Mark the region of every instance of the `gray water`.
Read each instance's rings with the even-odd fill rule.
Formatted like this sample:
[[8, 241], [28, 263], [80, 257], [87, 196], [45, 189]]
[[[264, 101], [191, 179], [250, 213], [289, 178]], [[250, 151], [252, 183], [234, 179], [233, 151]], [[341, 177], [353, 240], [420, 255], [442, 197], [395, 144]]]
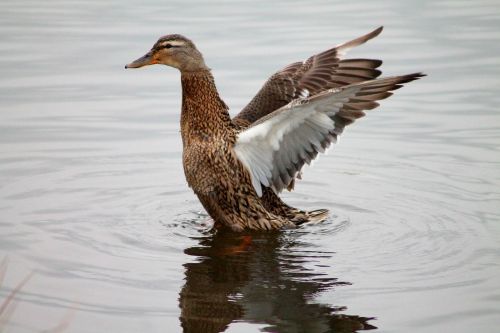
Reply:
[[[209, 1], [7, 1], [0, 2], [0, 261], [0, 305], [26, 276], [33, 274], [0, 318], [0, 331], [15, 332], [350, 332], [377, 327], [379, 332], [498, 332], [500, 311], [500, 5], [498, 1], [302, 1]], [[386, 26], [381, 36], [351, 52], [350, 56], [384, 59], [384, 76], [422, 71], [430, 76], [406, 86], [345, 131], [338, 144], [306, 170], [294, 193], [284, 193], [286, 202], [304, 209], [329, 208], [333, 214], [327, 222], [277, 234], [228, 236], [210, 234], [204, 211], [184, 180], [181, 163], [179, 74], [174, 69], [156, 66], [126, 72], [122, 66], [145, 53], [161, 34], [182, 33], [194, 40], [213, 70], [221, 94], [235, 115], [251, 98], [269, 75], [285, 65], [370, 31], [380, 25]]]

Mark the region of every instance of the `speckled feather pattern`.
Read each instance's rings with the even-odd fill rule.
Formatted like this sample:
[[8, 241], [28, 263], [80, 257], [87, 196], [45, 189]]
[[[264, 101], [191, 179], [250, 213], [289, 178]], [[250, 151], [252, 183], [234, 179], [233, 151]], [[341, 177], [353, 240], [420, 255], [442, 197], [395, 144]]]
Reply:
[[[284, 227], [295, 227], [294, 223], [285, 216], [276, 215], [272, 212], [282, 212], [277, 208], [269, 209], [281, 201], [273, 192], [263, 199], [257, 196], [251, 184], [250, 175], [236, 157], [232, 150], [237, 134], [237, 129], [231, 122], [227, 107], [219, 96], [212, 75], [208, 70], [194, 73], [182, 73], [181, 77], [183, 93], [181, 121], [181, 131], [183, 143], [183, 162], [185, 175], [188, 183], [200, 200], [202, 204], [217, 225], [222, 225], [237, 231], [248, 229], [258, 229], [269, 230]], [[266, 201], [270, 202], [266, 209]]]

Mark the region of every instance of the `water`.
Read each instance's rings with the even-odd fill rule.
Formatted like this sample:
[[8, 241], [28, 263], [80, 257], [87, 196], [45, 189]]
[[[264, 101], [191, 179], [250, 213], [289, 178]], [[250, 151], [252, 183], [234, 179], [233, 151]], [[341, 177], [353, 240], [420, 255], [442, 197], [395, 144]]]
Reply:
[[[497, 107], [500, 103], [500, 6], [498, 1], [431, 1], [407, 2], [392, 0], [356, 2], [234, 2], [92, 1], [22, 1], [3, 1], [0, 5], [0, 120], [0, 260], [4, 259], [5, 276], [0, 291], [0, 304], [27, 275], [32, 274], [0, 321], [6, 332], [221, 332], [349, 332], [377, 327], [379, 332], [497, 332], [500, 315], [500, 114]], [[365, 33], [382, 24], [387, 28], [377, 39], [351, 52], [351, 56], [384, 58], [384, 75], [425, 71], [429, 76], [400, 90], [380, 108], [346, 130], [339, 143], [309, 169], [294, 193], [284, 195], [287, 202], [305, 209], [328, 208], [334, 213], [327, 222], [293, 231], [263, 235], [211, 235], [201, 206], [183, 178], [179, 129], [180, 89], [178, 72], [160, 66], [126, 72], [122, 66], [146, 52], [161, 34], [183, 33], [195, 41], [212, 68], [221, 94], [235, 113], [245, 105], [269, 75], [286, 64]]]

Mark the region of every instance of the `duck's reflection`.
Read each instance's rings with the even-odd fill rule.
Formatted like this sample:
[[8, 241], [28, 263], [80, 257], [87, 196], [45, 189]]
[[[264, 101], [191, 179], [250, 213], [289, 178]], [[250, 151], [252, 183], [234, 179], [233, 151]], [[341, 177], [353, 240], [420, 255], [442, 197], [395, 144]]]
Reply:
[[323, 304], [314, 303], [314, 297], [322, 291], [343, 283], [314, 271], [305, 269], [303, 265], [330, 254], [320, 253], [299, 253], [300, 243], [285, 234], [248, 234], [218, 233], [200, 240], [198, 245], [184, 250], [187, 254], [196, 256], [195, 262], [185, 264], [186, 282], [180, 293], [181, 323], [184, 332], [222, 332], [234, 321], [243, 321], [270, 325], [265, 331], [274, 332], [352, 332], [377, 328], [367, 323], [371, 318], [341, 314], [344, 308]]

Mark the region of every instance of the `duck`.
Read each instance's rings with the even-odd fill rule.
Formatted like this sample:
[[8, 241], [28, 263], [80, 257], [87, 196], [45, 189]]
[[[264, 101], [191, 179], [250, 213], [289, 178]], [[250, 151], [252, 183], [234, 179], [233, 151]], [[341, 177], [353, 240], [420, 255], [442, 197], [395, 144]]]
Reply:
[[372, 39], [382, 33], [383, 27], [379, 27], [370, 33], [311, 56], [305, 60], [291, 63], [275, 73], [268, 79], [250, 102], [232, 119], [228, 107], [219, 94], [211, 70], [206, 64], [202, 54], [191, 40], [180, 34], [171, 34], [161, 37], [145, 55], [126, 65], [126, 69], [137, 68], [157, 64], [175, 68], [180, 71], [182, 94], [180, 125], [183, 149], [182, 160], [186, 180], [213, 221], [215, 229], [227, 229], [238, 232], [256, 230], [273, 230], [298, 227], [307, 222], [322, 222], [328, 218], [329, 212], [326, 208], [308, 211], [293, 207], [283, 202], [279, 195], [284, 190], [293, 190], [297, 179], [301, 179], [303, 167], [329, 148], [348, 125], [365, 116], [365, 112], [379, 106], [378, 101], [391, 96], [395, 90], [426, 75], [420, 72], [410, 74], [380, 78], [382, 61], [376, 59], [346, 58], [347, 51]]

